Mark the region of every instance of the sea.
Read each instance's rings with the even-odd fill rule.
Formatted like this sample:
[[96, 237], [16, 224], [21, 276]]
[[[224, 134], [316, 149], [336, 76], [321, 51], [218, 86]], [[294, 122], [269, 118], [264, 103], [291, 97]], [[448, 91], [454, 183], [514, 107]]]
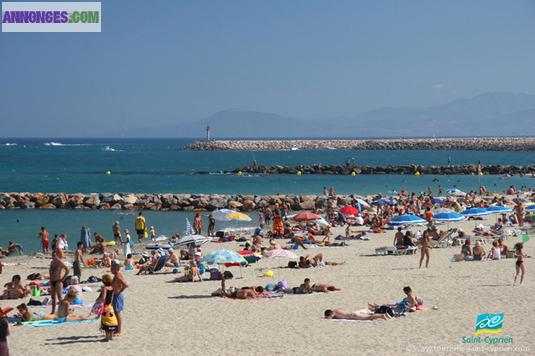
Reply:
[[[369, 151], [365, 150], [229, 151], [184, 151], [179, 148], [195, 140], [191, 139], [119, 139], [56, 138], [36, 139], [0, 138], [0, 192], [58, 192], [77, 193], [109, 192], [258, 194], [322, 194], [324, 187], [334, 187], [338, 194], [372, 194], [404, 189], [417, 192], [426, 191], [429, 186], [436, 192], [440, 184], [444, 190], [455, 187], [465, 191], [476, 190], [481, 183], [492, 191], [502, 191], [513, 184], [519, 187], [535, 188], [535, 179], [531, 177], [477, 176], [456, 175], [450, 176], [369, 175], [345, 176], [309, 175], [249, 175], [239, 176], [220, 172], [250, 165], [254, 159], [260, 165], [340, 165], [349, 159], [359, 165], [375, 166], [417, 164], [428, 165], [447, 165], [449, 156], [455, 165], [472, 164], [526, 165], [535, 163], [535, 152], [450, 151], [434, 150]], [[134, 217], [133, 212], [99, 211], [82, 211], [2, 210], [0, 214], [0, 246], [5, 247], [9, 241], [20, 242], [30, 254], [40, 249], [37, 234], [40, 226], [45, 226], [51, 234], [67, 233], [73, 247], [78, 240], [82, 224], [110, 239], [112, 222], [119, 221], [126, 227], [133, 229]], [[146, 212], [148, 226], [154, 225], [159, 236], [184, 232], [186, 219], [192, 220], [193, 214], [181, 212]], [[218, 228], [254, 226], [257, 216], [253, 214], [252, 223], [219, 225]], [[200, 175], [194, 172], [210, 172]]]

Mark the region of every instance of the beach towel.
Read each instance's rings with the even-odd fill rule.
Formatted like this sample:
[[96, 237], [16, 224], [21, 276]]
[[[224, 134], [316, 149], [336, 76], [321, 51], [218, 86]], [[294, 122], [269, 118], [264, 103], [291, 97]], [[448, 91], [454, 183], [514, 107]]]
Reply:
[[25, 326], [42, 327], [61, 325], [64, 325], [82, 323], [93, 322], [98, 320], [100, 318], [92, 318], [94, 319], [79, 320], [75, 320], [62, 322], [57, 320], [41, 320], [28, 322], [24, 322], [21, 324]]

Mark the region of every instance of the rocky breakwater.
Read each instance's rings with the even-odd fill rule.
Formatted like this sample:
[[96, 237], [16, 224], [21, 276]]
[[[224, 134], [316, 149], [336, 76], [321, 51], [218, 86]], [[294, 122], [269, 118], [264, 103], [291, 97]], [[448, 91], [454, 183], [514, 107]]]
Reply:
[[88, 210], [141, 210], [164, 211], [210, 211], [222, 208], [229, 208], [242, 211], [254, 211], [269, 206], [273, 207], [276, 203], [280, 204], [284, 202], [290, 204], [292, 210], [310, 210], [316, 208], [343, 206], [355, 202], [357, 195], [341, 195], [333, 197], [310, 195], [269, 195], [265, 196], [253, 195], [223, 195], [213, 194], [209, 195], [187, 194], [142, 194], [120, 193], [95, 193], [87, 194], [77, 193], [73, 194], [59, 193], [32, 193], [18, 192], [16, 193], [0, 193], [0, 210], [7, 209], [65, 209]]
[[319, 140], [219, 140], [199, 141], [186, 145], [181, 149], [198, 151], [221, 150], [243, 150], [247, 151], [264, 150], [275, 150], [304, 149], [308, 150], [325, 149], [383, 150], [469, 150], [492, 151], [535, 151], [535, 138], [523, 137], [493, 137], [488, 138], [432, 138], [410, 139], [342, 140], [331, 140], [327, 139]]
[[[399, 174], [403, 175], [407, 174], [454, 175], [472, 175], [477, 174], [477, 165], [445, 166], [402, 165], [396, 166], [330, 166], [326, 165], [286, 166], [275, 165], [273, 166], [267, 166], [247, 167], [237, 168], [231, 171], [226, 171], [222, 173], [244, 174], [242, 173], [257, 174], [314, 174], [337, 175], [363, 174], [367, 175], [374, 174]], [[530, 174], [535, 174], [535, 165], [521, 166], [515, 166], [487, 165], [482, 167], [482, 173], [486, 175], [507, 175]], [[195, 174], [207, 174], [207, 172], [198, 172]]]

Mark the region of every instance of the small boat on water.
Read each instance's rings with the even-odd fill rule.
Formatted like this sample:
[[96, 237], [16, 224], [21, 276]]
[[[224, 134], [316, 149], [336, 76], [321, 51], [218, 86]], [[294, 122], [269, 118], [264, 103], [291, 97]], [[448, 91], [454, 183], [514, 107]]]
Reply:
[[299, 150], [299, 147], [295, 146], [297, 145], [293, 145], [291, 146], [290, 147], [291, 152], [292, 151], [296, 151]]
[[117, 152], [117, 150], [109, 146], [106, 146], [102, 148], [102, 151], [109, 152]]

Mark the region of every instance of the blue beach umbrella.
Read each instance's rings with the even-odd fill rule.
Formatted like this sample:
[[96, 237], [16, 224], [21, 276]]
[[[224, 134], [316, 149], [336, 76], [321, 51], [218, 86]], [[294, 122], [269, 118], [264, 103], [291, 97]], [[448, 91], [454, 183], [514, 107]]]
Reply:
[[404, 214], [406, 215], [400, 215], [393, 218], [392, 218], [388, 224], [392, 226], [411, 225], [418, 225], [425, 224], [428, 222], [418, 216], [409, 214]]
[[487, 210], [494, 214], [511, 213], [512, 213], [512, 211], [511, 209], [504, 206], [494, 205], [496, 206], [491, 206], [487, 208]]
[[211, 252], [204, 257], [203, 261], [209, 264], [215, 264], [236, 263], [240, 263], [240, 265], [246, 265], [247, 263], [243, 256], [239, 255], [237, 252], [229, 250], [223, 249], [219, 249], [221, 250], [216, 250]]
[[524, 209], [526, 212], [535, 213], [535, 204], [533, 205], [531, 205], [527, 207]]
[[484, 208], [470, 208], [461, 212], [461, 214], [467, 217], [484, 216], [486, 216], [491, 214], [494, 213]]
[[447, 223], [454, 222], [458, 222], [463, 221], [467, 218], [465, 216], [456, 212], [452, 211], [450, 212], [445, 212], [439, 213], [433, 216], [432, 220], [439, 222], [449, 222]]
[[446, 192], [447, 195], [459, 196], [463, 196], [467, 194], [456, 188], [450, 188], [452, 189], [448, 189]]
[[444, 203], [444, 200], [437, 198], [435, 198], [431, 200], [432, 204], [436, 204], [440, 205]]
[[372, 202], [372, 205], [380, 206], [389, 205], [395, 205], [397, 201], [384, 198], [380, 198]]

